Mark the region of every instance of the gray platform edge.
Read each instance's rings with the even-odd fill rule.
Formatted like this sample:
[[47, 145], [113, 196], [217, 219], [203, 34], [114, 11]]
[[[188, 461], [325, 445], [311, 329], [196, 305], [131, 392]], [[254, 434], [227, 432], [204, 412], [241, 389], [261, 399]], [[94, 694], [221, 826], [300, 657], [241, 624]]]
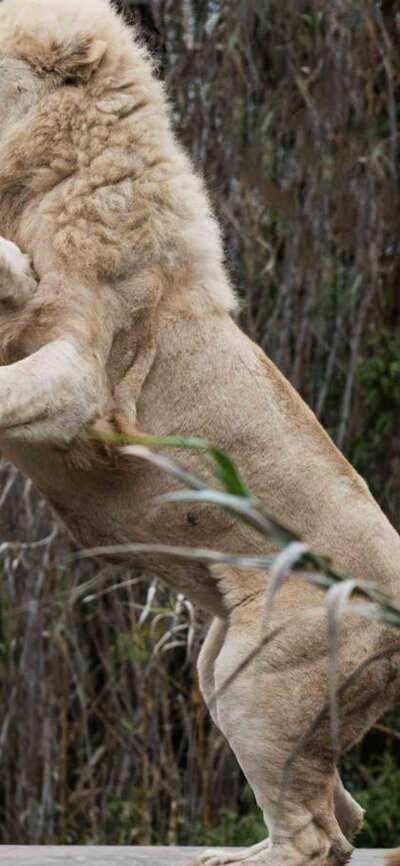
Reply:
[[[69, 846], [10, 846], [2, 845], [0, 849], [0, 866], [87, 866], [145, 866], [186, 866], [202, 852], [204, 848], [147, 847]], [[352, 866], [383, 866], [386, 851], [371, 850], [356, 851], [351, 862]]]

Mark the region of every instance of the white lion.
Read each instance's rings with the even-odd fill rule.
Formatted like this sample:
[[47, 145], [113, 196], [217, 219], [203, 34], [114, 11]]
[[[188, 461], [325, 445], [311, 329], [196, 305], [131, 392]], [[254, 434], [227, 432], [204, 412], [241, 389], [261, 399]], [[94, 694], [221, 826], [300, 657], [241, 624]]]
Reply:
[[[230, 452], [269, 512], [314, 548], [331, 558], [336, 568], [376, 583], [399, 599], [400, 541], [360, 478], [334, 446], [308, 408], [262, 352], [237, 327], [229, 314], [236, 304], [225, 273], [219, 233], [202, 184], [173, 135], [163, 88], [154, 75], [149, 57], [106, 0], [2, 0], [0, 11], [0, 228], [4, 238], [0, 246], [0, 435], [3, 452], [34, 481], [80, 542], [87, 546], [132, 542], [167, 542], [241, 552], [269, 550], [268, 546], [228, 515], [203, 506], [174, 505], [160, 498], [175, 482], [139, 459], [130, 462], [90, 441], [83, 446], [79, 434], [92, 426], [130, 430], [133, 425], [157, 435], [178, 433], [202, 435]], [[240, 854], [206, 853], [200, 862], [213, 866], [245, 860], [248, 866], [341, 866], [351, 857], [351, 841], [362, 824], [362, 811], [343, 787], [336, 770], [329, 725], [326, 718], [294, 764], [281, 793], [287, 759], [327, 698], [327, 637], [319, 592], [295, 579], [288, 581], [275, 604], [271, 624], [284, 626], [258, 656], [223, 689], [224, 684], [260, 639], [269, 579], [262, 571], [177, 563], [153, 556], [150, 562], [136, 555], [130, 561], [134, 567], [146, 566], [206, 610], [214, 619], [199, 659], [200, 684], [215, 721], [229, 741], [265, 815], [271, 840]], [[400, 699], [399, 655], [390, 632], [351, 615], [342, 626], [340, 681], [375, 652], [375, 661], [356, 678], [341, 700], [340, 739], [343, 750], [351, 746], [386, 708]], [[198, 470], [199, 457], [187, 456], [188, 466]]]

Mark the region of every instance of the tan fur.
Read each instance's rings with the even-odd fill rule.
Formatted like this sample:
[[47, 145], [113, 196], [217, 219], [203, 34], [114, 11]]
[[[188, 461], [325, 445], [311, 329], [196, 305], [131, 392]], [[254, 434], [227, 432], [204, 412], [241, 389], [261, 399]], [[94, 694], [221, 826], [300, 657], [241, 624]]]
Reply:
[[[0, 232], [30, 256], [35, 276], [26, 275], [22, 293], [18, 258], [5, 264], [0, 242], [0, 324], [0, 427], [3, 452], [34, 481], [82, 545], [171, 543], [242, 552], [267, 552], [273, 548], [230, 516], [206, 505], [166, 502], [163, 496], [177, 483], [142, 460], [122, 458], [115, 449], [83, 436], [89, 430], [138, 429], [160, 435], [177, 433], [204, 436], [230, 453], [270, 513], [345, 572], [375, 582], [399, 599], [400, 540], [372, 498], [365, 483], [338, 452], [309, 409], [268, 359], [236, 326], [229, 315], [236, 303], [224, 270], [220, 236], [202, 184], [172, 133], [166, 97], [144, 49], [105, 0], [3, 0], [0, 6]], [[337, 775], [328, 722], [324, 720], [287, 777], [283, 803], [280, 795], [287, 759], [327, 697], [326, 623], [319, 592], [297, 579], [286, 583], [275, 604], [270, 627], [283, 626], [257, 656], [224, 690], [227, 679], [256, 647], [264, 630], [268, 580], [266, 573], [125, 554], [132, 568], [147, 568], [215, 617], [198, 662], [201, 687], [214, 719], [231, 744], [269, 824], [271, 840], [244, 854], [247, 866], [341, 866], [353, 851], [349, 841], [360, 829], [363, 812], [344, 789]], [[369, 621], [348, 616], [342, 627], [340, 667], [341, 682], [374, 651], [388, 650], [354, 682], [341, 702], [341, 749], [355, 743], [383, 711], [400, 700], [399, 660], [392, 633]], [[200, 861], [214, 866], [239, 860], [222, 852], [207, 854]], [[208, 474], [199, 454], [181, 455], [190, 470]]]
[[387, 856], [386, 861], [387, 866], [400, 866], [400, 849], [396, 849]]

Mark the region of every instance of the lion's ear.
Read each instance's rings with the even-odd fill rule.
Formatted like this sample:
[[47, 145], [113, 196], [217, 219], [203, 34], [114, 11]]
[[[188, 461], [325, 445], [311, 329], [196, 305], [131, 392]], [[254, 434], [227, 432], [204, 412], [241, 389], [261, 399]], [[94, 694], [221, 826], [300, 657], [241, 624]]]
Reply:
[[101, 62], [107, 49], [107, 44], [104, 40], [95, 39], [82, 35], [77, 35], [66, 42], [54, 42], [34, 55], [31, 61], [45, 74], [50, 74], [56, 77], [61, 83], [84, 83], [88, 81]]

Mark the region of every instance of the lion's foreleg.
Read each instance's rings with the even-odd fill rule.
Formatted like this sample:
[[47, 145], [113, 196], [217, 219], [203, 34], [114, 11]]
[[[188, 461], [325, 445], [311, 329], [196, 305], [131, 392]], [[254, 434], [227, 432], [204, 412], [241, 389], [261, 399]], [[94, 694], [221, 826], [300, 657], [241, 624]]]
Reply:
[[68, 443], [81, 431], [89, 426], [98, 418], [106, 415], [110, 407], [108, 389], [104, 373], [94, 353], [89, 350], [84, 350], [72, 336], [67, 335], [45, 345], [33, 354], [11, 365], [0, 367], [0, 437], [28, 439], [36, 441], [56, 441]]

